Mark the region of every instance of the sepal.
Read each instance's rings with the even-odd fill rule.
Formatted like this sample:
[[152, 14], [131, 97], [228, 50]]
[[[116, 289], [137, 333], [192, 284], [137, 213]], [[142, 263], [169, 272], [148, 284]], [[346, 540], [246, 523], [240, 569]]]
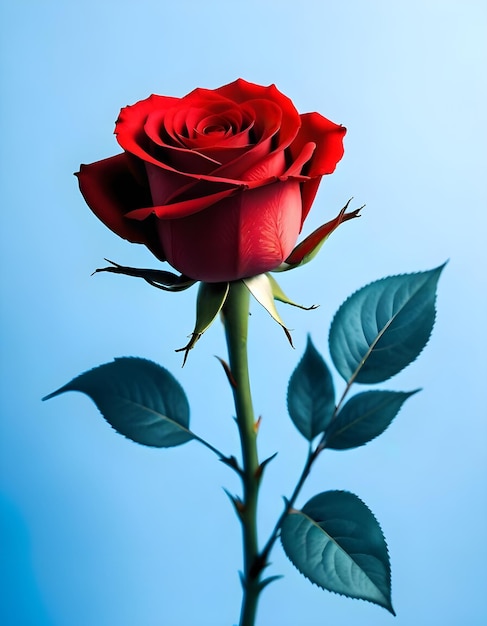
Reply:
[[352, 197], [342, 209], [337, 217], [321, 226], [312, 233], [297, 245], [285, 261], [279, 266], [271, 271], [276, 272], [288, 271], [305, 264], [312, 260], [317, 254], [324, 243], [333, 231], [337, 229], [340, 224], [353, 218], [360, 217], [359, 213], [365, 205], [348, 213], [346, 212], [352, 199]]
[[320, 305], [312, 305], [308, 307], [297, 303], [293, 301], [285, 294], [280, 286], [273, 276], [269, 273], [265, 274], [269, 280], [271, 287], [274, 300], [279, 301], [304, 310], [312, 310], [316, 309]]
[[191, 335], [190, 340], [186, 346], [175, 351], [177, 352], [184, 351], [183, 367], [185, 363], [189, 352], [200, 338], [213, 322], [223, 307], [229, 291], [229, 283], [205, 283], [201, 282], [199, 287], [197, 299], [197, 309], [195, 327]]
[[108, 272], [142, 278], [151, 285], [162, 290], [172, 292], [177, 292], [185, 290], [194, 285], [196, 281], [183, 275], [178, 275], [167, 271], [138, 268], [134, 268], [120, 265], [108, 259], [104, 259], [108, 262], [112, 264], [112, 266], [96, 269], [93, 274], [100, 272]]
[[271, 282], [267, 274], [262, 274], [241, 280], [252, 295], [267, 311], [278, 324], [282, 327], [291, 346], [294, 348], [291, 335], [289, 330], [279, 315], [274, 303], [274, 294]]

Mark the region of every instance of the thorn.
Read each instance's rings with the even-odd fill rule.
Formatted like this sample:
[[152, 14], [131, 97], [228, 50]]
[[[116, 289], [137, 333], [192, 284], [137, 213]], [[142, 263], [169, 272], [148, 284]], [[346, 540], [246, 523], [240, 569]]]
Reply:
[[262, 580], [259, 586], [260, 591], [262, 591], [267, 585], [284, 577], [283, 575], [276, 575], [269, 577], [266, 579]]
[[259, 434], [258, 433], [262, 419], [262, 416], [259, 416], [257, 420], [255, 421], [254, 426], [254, 430], [255, 434]]
[[263, 471], [267, 464], [271, 461], [277, 456], [278, 452], [276, 452], [262, 462], [257, 469], [255, 475], [258, 480], [262, 477]]
[[230, 367], [224, 360], [217, 356], [214, 357], [217, 358], [221, 364], [224, 370], [228, 380], [232, 388], [236, 389], [237, 388], [237, 384], [231, 372]]
[[241, 476], [243, 476], [243, 472], [239, 465], [237, 460], [235, 456], [231, 455], [232, 456], [226, 457], [224, 456], [219, 459], [221, 462], [227, 465], [233, 469]]
[[240, 518], [241, 518], [243, 513], [245, 510], [245, 506], [241, 499], [237, 496], [233, 496], [226, 488], [222, 488], [232, 503], [239, 517]]
[[242, 571], [239, 571], [238, 573], [241, 584], [244, 591], [245, 592], [247, 587], [245, 579], [245, 577]]

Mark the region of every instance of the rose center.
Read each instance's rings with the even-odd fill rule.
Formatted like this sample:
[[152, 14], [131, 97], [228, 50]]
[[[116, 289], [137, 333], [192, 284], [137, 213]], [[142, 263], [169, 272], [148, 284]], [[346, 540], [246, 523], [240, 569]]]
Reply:
[[220, 125], [209, 125], [203, 129], [203, 134], [206, 135], [222, 135], [226, 134], [227, 131], [224, 126]]

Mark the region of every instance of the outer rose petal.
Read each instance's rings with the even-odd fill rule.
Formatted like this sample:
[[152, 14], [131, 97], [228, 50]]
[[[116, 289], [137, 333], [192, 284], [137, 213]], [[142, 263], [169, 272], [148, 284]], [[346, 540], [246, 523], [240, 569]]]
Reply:
[[132, 242], [145, 244], [162, 261], [166, 260], [164, 252], [158, 239], [153, 224], [146, 222], [139, 222], [125, 218], [126, 213], [138, 208], [146, 206], [152, 202], [148, 186], [140, 184], [131, 167], [130, 158], [126, 153], [121, 154], [89, 165], [81, 165], [80, 170], [77, 174], [80, 190], [88, 205], [98, 218], [116, 234]]
[[222, 201], [202, 212], [180, 219], [158, 221], [159, 235], [168, 260], [174, 268], [192, 279], [207, 282], [219, 282], [232, 281], [266, 272], [280, 265], [290, 253], [297, 239], [301, 224], [301, 195], [298, 181], [277, 182], [254, 190], [240, 192], [235, 196]]
[[301, 130], [291, 146], [291, 153], [294, 160], [298, 159], [303, 149], [309, 142], [313, 142], [316, 146], [308, 163], [304, 165], [301, 173], [310, 177], [309, 181], [303, 183], [302, 188], [303, 209], [302, 220], [303, 224], [310, 210], [323, 175], [332, 174], [344, 153], [343, 138], [346, 133], [346, 128], [338, 125], [317, 113], [307, 113], [301, 115]]
[[303, 145], [309, 142], [315, 142], [316, 148], [310, 161], [303, 173], [311, 177], [320, 176], [333, 173], [337, 164], [344, 154], [343, 139], [346, 132], [346, 128], [342, 126], [338, 125], [317, 113], [307, 113], [301, 115], [301, 128], [298, 135], [292, 145], [291, 150], [294, 160], [301, 151]]

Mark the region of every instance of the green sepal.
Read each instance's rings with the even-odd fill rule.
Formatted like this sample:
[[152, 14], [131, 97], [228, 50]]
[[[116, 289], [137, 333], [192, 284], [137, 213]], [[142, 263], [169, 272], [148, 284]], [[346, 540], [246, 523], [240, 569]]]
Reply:
[[333, 231], [337, 229], [340, 224], [353, 218], [360, 217], [359, 213], [365, 205], [347, 214], [346, 212], [352, 199], [352, 197], [342, 209], [336, 218], [322, 225], [297, 245], [285, 261], [279, 266], [271, 271], [278, 272], [291, 270], [306, 264], [314, 258]]
[[274, 296], [271, 282], [266, 274], [261, 274], [256, 276], [242, 280], [242, 281], [252, 295], [267, 311], [276, 322], [282, 327], [291, 346], [293, 346], [292, 338], [289, 330], [279, 315], [274, 303]]
[[293, 301], [285, 294], [280, 286], [274, 277], [269, 273], [265, 273], [270, 282], [274, 299], [274, 300], [305, 310], [312, 310], [316, 309], [320, 305], [312, 305], [308, 307], [299, 304]]
[[183, 275], [178, 275], [167, 271], [128, 267], [120, 265], [108, 259], [104, 259], [113, 265], [109, 267], [96, 269], [93, 274], [101, 272], [108, 272], [142, 278], [151, 285], [162, 290], [172, 292], [177, 292], [185, 290], [194, 285], [196, 281], [189, 278]]
[[189, 352], [200, 338], [213, 322], [221, 310], [227, 297], [229, 289], [229, 283], [207, 283], [201, 282], [199, 287], [197, 299], [195, 328], [187, 345], [182, 348], [176, 350], [176, 352], [184, 351], [183, 366], [185, 363]]
[[119, 433], [137, 443], [155, 447], [171, 447], [183, 444], [193, 439], [202, 440], [194, 435], [189, 429], [189, 405], [184, 391], [176, 379], [164, 368], [149, 360], [133, 357], [123, 357], [92, 369], [80, 375], [56, 391], [44, 397], [44, 401], [68, 391], [79, 391], [89, 396], [96, 405], [107, 422]]
[[376, 390], [360, 393], [350, 398], [340, 411], [326, 433], [326, 447], [337, 450], [351, 449], [364, 445], [384, 432], [395, 418], [405, 401], [420, 390], [418, 389], [411, 392], [400, 392]]
[[281, 528], [281, 542], [288, 557], [300, 572], [313, 583], [324, 589], [353, 598], [362, 599], [380, 605], [395, 615], [391, 602], [390, 562], [386, 542], [379, 524], [371, 511], [356, 495], [345, 491], [328, 491], [317, 495], [307, 502], [301, 511], [292, 508], [283, 521]]

